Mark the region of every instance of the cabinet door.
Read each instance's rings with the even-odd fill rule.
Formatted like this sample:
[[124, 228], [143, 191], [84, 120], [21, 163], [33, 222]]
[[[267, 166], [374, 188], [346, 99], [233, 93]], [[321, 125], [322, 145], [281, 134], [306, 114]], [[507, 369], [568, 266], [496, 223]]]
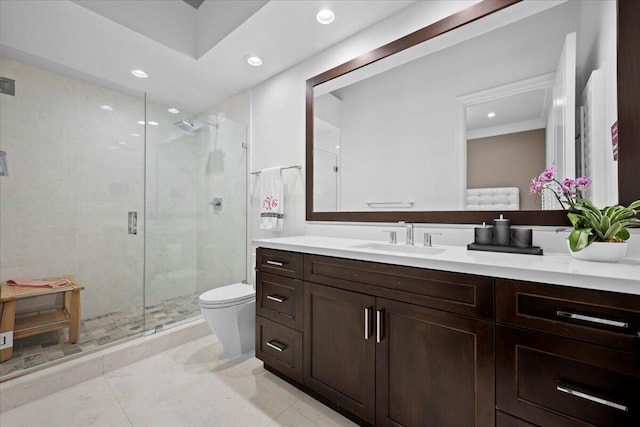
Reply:
[[304, 282], [305, 308], [304, 351], [304, 384], [366, 421], [374, 423], [375, 377], [375, 339], [372, 328], [375, 298], [367, 295]]
[[494, 390], [494, 358], [493, 354], [494, 328], [492, 323], [436, 310], [378, 298], [376, 302], [376, 319], [379, 311], [382, 331], [376, 353], [376, 425], [385, 426], [493, 426], [495, 421]]

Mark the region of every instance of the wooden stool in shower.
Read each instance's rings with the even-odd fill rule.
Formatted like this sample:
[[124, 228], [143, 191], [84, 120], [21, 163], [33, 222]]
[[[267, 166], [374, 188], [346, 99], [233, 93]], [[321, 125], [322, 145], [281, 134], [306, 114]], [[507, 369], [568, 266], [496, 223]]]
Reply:
[[[70, 284], [58, 288], [40, 287], [32, 287], [10, 286], [5, 282], [0, 285], [0, 303], [2, 303], [2, 314], [0, 320], [0, 333], [13, 332], [13, 340], [48, 332], [69, 328], [69, 343], [77, 343], [79, 339], [80, 325], [80, 292], [85, 287], [78, 283], [73, 275], [67, 275], [62, 278], [69, 280]], [[48, 310], [44, 313], [39, 312], [21, 317], [15, 318], [15, 305], [17, 300], [58, 293], [63, 293], [64, 303], [62, 307], [52, 307], [52, 311]], [[12, 357], [14, 347], [10, 347], [0, 350], [0, 362], [4, 362]]]

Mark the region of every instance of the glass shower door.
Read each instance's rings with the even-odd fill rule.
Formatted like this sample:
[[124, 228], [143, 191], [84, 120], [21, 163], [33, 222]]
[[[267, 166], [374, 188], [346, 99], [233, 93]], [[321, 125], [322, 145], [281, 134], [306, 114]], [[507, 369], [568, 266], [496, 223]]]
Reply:
[[245, 146], [247, 135], [246, 126], [216, 115], [191, 116], [167, 113], [167, 107], [149, 102], [148, 107], [148, 120], [156, 122], [158, 126], [149, 126], [147, 136], [146, 175], [145, 312], [145, 333], [152, 333], [193, 319], [200, 315], [198, 296], [206, 290], [244, 280], [246, 275], [246, 192], [247, 158]]

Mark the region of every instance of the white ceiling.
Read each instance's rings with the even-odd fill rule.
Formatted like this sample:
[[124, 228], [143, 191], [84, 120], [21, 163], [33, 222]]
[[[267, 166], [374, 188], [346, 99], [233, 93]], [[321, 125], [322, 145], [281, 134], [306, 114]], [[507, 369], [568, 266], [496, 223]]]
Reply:
[[[207, 0], [196, 10], [180, 0], [29, 0], [0, 0], [0, 47], [3, 55], [134, 92], [146, 91], [150, 99], [185, 111], [200, 112], [277, 74], [413, 4], [417, 0], [309, 0], [233, 1]], [[335, 22], [327, 26], [315, 22], [315, 13], [321, 6], [330, 6], [337, 14]], [[257, 68], [249, 66], [243, 59], [248, 54], [259, 54], [265, 63]], [[136, 79], [129, 74], [131, 68], [141, 68], [149, 74], [149, 79]]]

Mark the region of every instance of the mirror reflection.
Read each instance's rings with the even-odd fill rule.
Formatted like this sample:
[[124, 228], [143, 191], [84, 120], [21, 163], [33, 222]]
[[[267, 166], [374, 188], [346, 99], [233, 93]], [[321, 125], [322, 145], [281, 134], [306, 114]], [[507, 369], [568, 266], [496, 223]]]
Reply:
[[616, 2], [610, 1], [574, 1], [563, 2], [524, 2], [365, 67], [314, 87], [314, 212], [351, 211], [526, 210], [559, 209], [554, 200], [529, 195], [529, 181], [546, 167], [554, 165], [560, 177], [591, 176], [595, 185], [588, 196], [598, 205], [617, 203], [617, 167], [611, 135], [617, 121], [616, 76]]

